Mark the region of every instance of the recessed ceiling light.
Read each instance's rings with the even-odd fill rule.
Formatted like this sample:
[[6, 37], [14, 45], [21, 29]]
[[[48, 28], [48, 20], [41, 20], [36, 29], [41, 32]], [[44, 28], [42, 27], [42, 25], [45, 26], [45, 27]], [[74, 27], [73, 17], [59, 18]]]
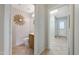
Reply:
[[50, 11], [50, 14], [54, 14], [54, 13], [58, 12], [58, 9]]

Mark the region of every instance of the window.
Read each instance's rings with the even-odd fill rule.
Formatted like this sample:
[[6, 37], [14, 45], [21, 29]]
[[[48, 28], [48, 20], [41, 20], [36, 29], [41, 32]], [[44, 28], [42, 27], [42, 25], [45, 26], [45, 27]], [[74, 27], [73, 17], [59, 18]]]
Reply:
[[64, 29], [64, 21], [60, 21], [59, 23], [59, 27], [60, 29]]

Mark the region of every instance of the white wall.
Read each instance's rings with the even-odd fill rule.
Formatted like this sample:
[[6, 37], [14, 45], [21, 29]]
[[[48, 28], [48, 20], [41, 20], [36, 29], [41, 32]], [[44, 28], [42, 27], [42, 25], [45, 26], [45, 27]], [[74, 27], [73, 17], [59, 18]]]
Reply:
[[55, 17], [52, 15], [50, 15], [50, 19], [49, 26], [49, 39], [52, 39], [50, 38], [54, 39], [55, 35]]
[[49, 35], [48, 42], [48, 47], [50, 50], [51, 46], [50, 43], [52, 43], [52, 39], [55, 39], [55, 17], [53, 15], [49, 14], [50, 15], [49, 24], [49, 33], [48, 37]]
[[[29, 33], [34, 32], [34, 27], [33, 20], [30, 16], [32, 15], [30, 15], [26, 12], [20, 9], [19, 9], [12, 7], [11, 10], [11, 17], [12, 23], [12, 27], [13, 41], [13, 46], [15, 46], [23, 43], [24, 41], [22, 40], [26, 37], [28, 37]], [[23, 24], [25, 25], [20, 25], [22, 26], [15, 24], [16, 23], [12, 20], [15, 19], [13, 17], [18, 14], [21, 14], [24, 18], [25, 23]], [[15, 45], [15, 41], [16, 39], [16, 43]]]
[[74, 23], [75, 21], [74, 26], [75, 26], [74, 29], [74, 37], [75, 35], [74, 40], [74, 54], [79, 55], [79, 5], [75, 5], [74, 10], [74, 16], [75, 16], [74, 20], [75, 18]]
[[44, 51], [45, 47], [45, 41], [46, 43], [45, 38], [45, 5], [41, 5], [43, 4], [39, 5], [35, 5], [35, 42], [34, 46], [35, 46], [34, 50], [34, 54], [38, 54], [37, 55], [42, 53]]

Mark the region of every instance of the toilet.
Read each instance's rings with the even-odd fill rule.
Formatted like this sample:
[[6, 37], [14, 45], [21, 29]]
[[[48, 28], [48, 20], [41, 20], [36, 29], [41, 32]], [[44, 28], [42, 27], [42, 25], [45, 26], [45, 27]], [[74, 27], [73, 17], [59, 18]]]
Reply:
[[30, 39], [27, 37], [25, 38], [24, 39], [24, 43], [25, 47], [28, 47], [29, 45], [28, 40]]

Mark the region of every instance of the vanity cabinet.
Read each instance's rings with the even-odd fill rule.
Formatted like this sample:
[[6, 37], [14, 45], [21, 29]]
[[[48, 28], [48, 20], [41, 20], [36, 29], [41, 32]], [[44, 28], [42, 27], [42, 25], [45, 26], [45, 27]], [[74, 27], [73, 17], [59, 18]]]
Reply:
[[34, 35], [35, 34], [31, 33], [29, 35], [29, 48], [34, 49]]

